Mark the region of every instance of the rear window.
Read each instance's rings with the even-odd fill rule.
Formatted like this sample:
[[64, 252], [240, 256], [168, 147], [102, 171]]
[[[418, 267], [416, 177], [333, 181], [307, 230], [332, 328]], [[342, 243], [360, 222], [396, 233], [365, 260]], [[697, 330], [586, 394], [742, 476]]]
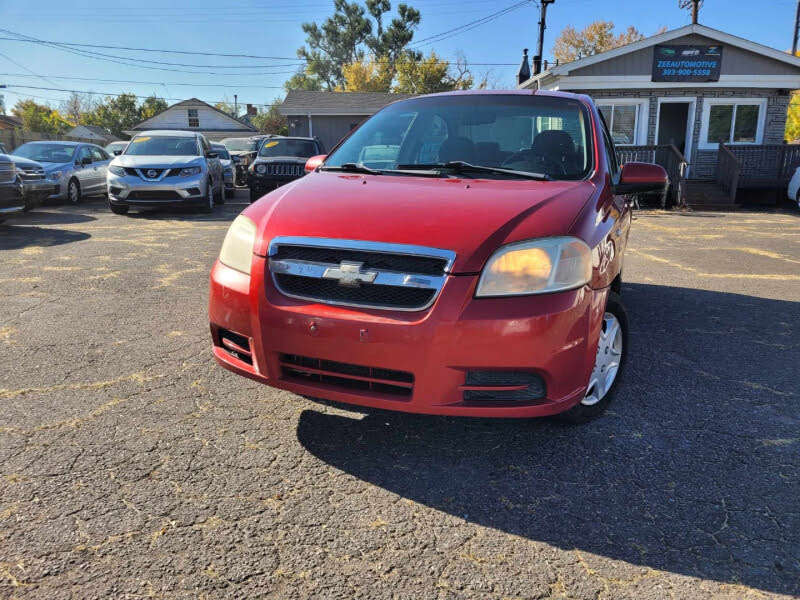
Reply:
[[139, 136], [131, 140], [124, 153], [126, 155], [174, 156], [199, 156], [197, 140], [193, 137], [163, 136]]
[[547, 174], [554, 179], [584, 179], [593, 168], [589, 113], [579, 101], [567, 98], [529, 95], [464, 95], [422, 97], [395, 103], [375, 114], [327, 158], [326, 166], [339, 166], [345, 163], [354, 163], [377, 169], [395, 169], [399, 165], [432, 165], [461, 161], [476, 165]]

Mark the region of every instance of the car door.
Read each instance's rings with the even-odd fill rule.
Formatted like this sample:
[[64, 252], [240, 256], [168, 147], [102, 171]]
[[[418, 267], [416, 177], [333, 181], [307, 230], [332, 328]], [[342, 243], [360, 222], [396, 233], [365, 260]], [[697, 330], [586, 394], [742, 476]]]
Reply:
[[[631, 204], [633, 199], [613, 192], [610, 195], [610, 201], [603, 207], [604, 217], [613, 219], [614, 223], [608, 235], [608, 241], [613, 245], [615, 257], [623, 257], [626, 246], [632, 218]], [[600, 114], [603, 142], [611, 181], [614, 186], [619, 182], [620, 172], [620, 166], [618, 162], [615, 147], [613, 141], [602, 114]]]
[[93, 160], [93, 164], [95, 184], [94, 190], [101, 192], [105, 191], [107, 174], [107, 168], [110, 161], [110, 157], [102, 148], [95, 146], [90, 146], [90, 152]]
[[[96, 184], [95, 173], [92, 162], [93, 162], [89, 146], [80, 146], [75, 154], [75, 176], [78, 180], [83, 194], [90, 194], [96, 190]], [[85, 159], [89, 159], [89, 164], [84, 164]]]

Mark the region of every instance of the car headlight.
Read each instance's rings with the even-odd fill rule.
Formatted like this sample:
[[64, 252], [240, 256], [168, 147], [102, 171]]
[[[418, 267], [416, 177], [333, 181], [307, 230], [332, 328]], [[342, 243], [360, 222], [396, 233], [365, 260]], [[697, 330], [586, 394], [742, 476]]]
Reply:
[[255, 169], [259, 174], [265, 174], [266, 172], [266, 165], [262, 164], [260, 164], [256, 166]]
[[577, 288], [589, 282], [592, 274], [591, 248], [583, 241], [573, 237], [552, 237], [510, 244], [499, 249], [491, 256], [484, 267], [475, 293], [476, 297], [511, 296], [547, 293]]
[[202, 171], [202, 167], [191, 167], [187, 168], [182, 168], [179, 174], [182, 177], [187, 177], [200, 174]]
[[124, 168], [119, 166], [108, 166], [108, 171], [113, 174], [121, 177], [126, 175], [126, 172]]
[[220, 262], [229, 267], [249, 275], [251, 270], [252, 257], [256, 231], [256, 224], [246, 216], [239, 215], [232, 223], [223, 242], [219, 257]]
[[62, 171], [53, 171], [55, 172], [51, 172], [48, 176], [49, 179], [53, 181], [60, 181], [62, 177], [63, 173]]

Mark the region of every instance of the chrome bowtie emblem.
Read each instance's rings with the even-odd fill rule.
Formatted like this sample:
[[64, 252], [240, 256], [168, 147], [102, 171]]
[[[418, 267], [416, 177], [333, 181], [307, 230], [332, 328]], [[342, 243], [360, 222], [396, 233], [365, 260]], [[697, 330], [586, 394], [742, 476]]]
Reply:
[[156, 177], [158, 173], [154, 170], [152, 169], [147, 171], [147, 176], [150, 178], [154, 178]]
[[353, 287], [358, 287], [363, 283], [373, 283], [378, 274], [376, 271], [362, 271], [363, 263], [361, 262], [342, 261], [338, 267], [327, 267], [323, 274], [323, 278], [337, 280], [340, 286]]

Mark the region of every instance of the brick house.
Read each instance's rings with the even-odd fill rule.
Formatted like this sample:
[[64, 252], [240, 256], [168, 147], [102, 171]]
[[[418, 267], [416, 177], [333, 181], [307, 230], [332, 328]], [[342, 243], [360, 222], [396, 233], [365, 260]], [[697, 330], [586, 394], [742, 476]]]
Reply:
[[800, 58], [784, 52], [698, 24], [692, 24], [608, 51], [568, 63], [545, 66], [543, 72], [530, 76], [526, 54], [518, 76], [518, 88], [571, 91], [592, 96], [606, 120], [619, 151], [625, 156], [628, 150], [633, 159], [647, 147], [675, 146], [688, 163], [685, 175], [690, 180], [718, 180], [733, 167], [727, 164], [730, 153], [740, 163], [736, 187], [785, 177], [785, 172], [778, 174], [763, 169], [765, 162], [784, 164], [784, 172], [800, 163], [800, 156], [785, 157], [788, 150], [782, 150], [787, 113], [792, 90], [800, 88]]

